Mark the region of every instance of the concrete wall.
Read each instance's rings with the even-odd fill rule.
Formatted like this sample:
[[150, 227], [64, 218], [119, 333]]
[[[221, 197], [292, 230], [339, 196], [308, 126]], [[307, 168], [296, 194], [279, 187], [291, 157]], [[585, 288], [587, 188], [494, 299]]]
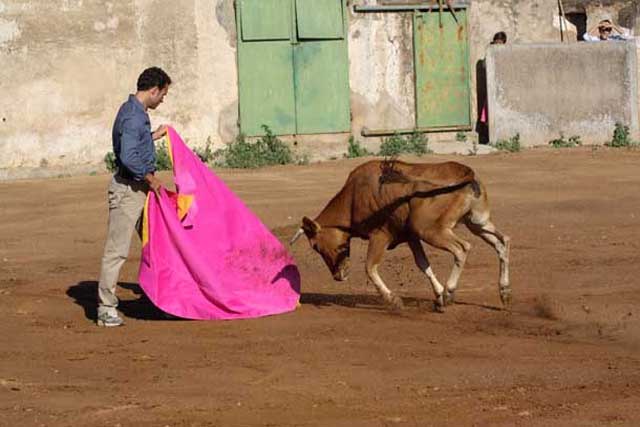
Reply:
[[494, 46], [488, 51], [487, 66], [489, 121], [490, 135], [494, 141], [510, 138], [519, 132], [523, 145], [543, 145], [563, 134], [567, 137], [574, 135], [580, 136], [584, 143], [603, 143], [611, 138], [615, 123], [619, 122], [629, 125], [634, 135], [638, 135], [637, 70], [636, 46], [631, 42], [609, 42], [605, 43], [549, 44]]
[[235, 23], [232, 3], [228, 1], [190, 0], [145, 0], [123, 1], [73, 0], [0, 0], [0, 139], [0, 176], [32, 175], [37, 167], [44, 166], [54, 171], [62, 169], [66, 172], [97, 167], [110, 147], [110, 134], [113, 117], [118, 107], [135, 88], [136, 77], [146, 66], [157, 65], [165, 69], [175, 82], [162, 106], [151, 115], [153, 125], [172, 123], [189, 139], [203, 141], [210, 136], [214, 142], [222, 143], [222, 138], [233, 138], [237, 120], [237, 86], [235, 68]]

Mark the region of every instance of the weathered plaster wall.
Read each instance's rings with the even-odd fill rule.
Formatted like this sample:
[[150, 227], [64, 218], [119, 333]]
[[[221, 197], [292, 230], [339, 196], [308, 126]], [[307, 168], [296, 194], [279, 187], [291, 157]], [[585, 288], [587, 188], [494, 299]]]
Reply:
[[495, 46], [488, 51], [487, 62], [488, 95], [490, 116], [490, 133], [495, 140], [506, 139], [520, 133], [523, 145], [544, 145], [563, 134], [567, 137], [574, 135], [580, 136], [583, 142], [594, 144], [603, 143], [610, 139], [616, 122], [629, 125], [634, 135], [638, 134], [637, 72], [636, 44], [628, 42], [610, 42], [606, 43], [561, 44], [542, 44]]
[[352, 127], [357, 135], [363, 127], [380, 129], [385, 128], [398, 129], [414, 127], [415, 108], [413, 56], [413, 13], [351, 13], [349, 35], [350, 83], [352, 95], [351, 99], [353, 120]]
[[227, 0], [176, 0], [94, 1], [86, 0], [0, 0], [0, 93], [0, 178], [37, 166], [80, 168], [97, 165], [110, 147], [110, 134], [113, 117], [118, 107], [135, 88], [136, 77], [146, 66], [159, 65], [170, 74], [174, 82], [164, 104], [151, 114], [152, 124], [170, 123], [179, 128], [186, 138], [194, 143], [202, 143], [209, 137], [216, 143], [222, 143], [221, 135], [230, 134], [229, 127], [237, 121], [237, 86], [235, 68], [235, 40], [233, 10], [233, 3]]

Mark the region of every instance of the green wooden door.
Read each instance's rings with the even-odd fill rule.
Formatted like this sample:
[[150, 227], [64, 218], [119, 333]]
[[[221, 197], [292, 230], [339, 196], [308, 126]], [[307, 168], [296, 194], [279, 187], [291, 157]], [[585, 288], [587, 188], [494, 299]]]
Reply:
[[267, 125], [277, 134], [305, 134], [349, 131], [350, 125], [350, 103], [348, 77], [348, 62], [346, 33], [345, 0], [238, 0], [237, 16], [238, 30], [239, 105], [241, 131], [247, 135], [263, 135], [262, 124]]
[[262, 125], [267, 125], [275, 134], [292, 134], [296, 132], [295, 111], [295, 101], [293, 77], [293, 57], [291, 45], [292, 23], [291, 5], [290, 0], [238, 0], [237, 17], [239, 35], [238, 54], [239, 82], [239, 108], [241, 131], [247, 135], [264, 135]]
[[350, 130], [350, 99], [349, 94], [347, 41], [345, 37], [345, 24], [342, 0], [296, 0], [297, 42], [294, 47], [294, 76], [297, 132], [301, 134], [344, 132]]
[[466, 10], [457, 10], [456, 14], [459, 25], [449, 11], [444, 11], [440, 17], [437, 12], [414, 13], [414, 54], [416, 90], [416, 123], [418, 128], [467, 126], [471, 125], [470, 108], [468, 36]]

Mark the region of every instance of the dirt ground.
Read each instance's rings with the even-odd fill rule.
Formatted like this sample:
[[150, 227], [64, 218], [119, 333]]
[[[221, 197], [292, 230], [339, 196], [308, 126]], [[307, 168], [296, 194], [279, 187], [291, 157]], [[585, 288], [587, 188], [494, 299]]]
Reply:
[[[388, 312], [363, 274], [365, 244], [358, 241], [352, 246], [352, 273], [348, 282], [334, 283], [319, 256], [302, 240], [292, 250], [302, 274], [302, 306], [294, 313], [262, 319], [224, 322], [179, 321], [162, 319], [135, 285], [140, 246], [136, 238], [118, 290], [126, 326], [106, 330], [94, 326], [96, 284], [106, 229], [106, 191], [109, 175], [0, 183], [0, 426], [435, 426], [640, 426], [640, 151], [583, 148], [563, 150], [546, 149], [478, 157], [436, 157], [423, 160], [455, 159], [474, 167], [488, 188], [496, 225], [513, 239], [511, 270], [514, 301], [512, 313], [501, 310], [497, 288], [498, 260], [490, 248], [464, 230], [460, 231], [474, 245], [460, 283], [457, 303], [444, 314], [433, 313], [432, 294], [425, 277], [416, 269], [407, 246], [389, 252], [380, 274], [404, 298], [406, 309], [400, 313]], [[346, 160], [306, 166], [277, 167], [253, 171], [218, 171], [282, 241], [289, 239], [303, 215], [315, 216], [341, 186], [349, 171], [364, 160]], [[452, 262], [449, 255], [428, 247], [435, 273], [446, 279]]]

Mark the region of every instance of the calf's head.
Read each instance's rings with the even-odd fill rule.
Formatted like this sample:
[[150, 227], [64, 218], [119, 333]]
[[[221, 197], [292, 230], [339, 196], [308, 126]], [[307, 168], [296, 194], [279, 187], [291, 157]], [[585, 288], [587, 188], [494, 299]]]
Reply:
[[333, 277], [337, 281], [343, 281], [348, 278], [350, 263], [349, 257], [350, 253], [350, 234], [347, 232], [337, 227], [323, 227], [317, 222], [306, 217], [302, 219], [302, 226], [291, 240], [291, 245], [304, 233], [307, 237], [311, 247], [322, 256]]

